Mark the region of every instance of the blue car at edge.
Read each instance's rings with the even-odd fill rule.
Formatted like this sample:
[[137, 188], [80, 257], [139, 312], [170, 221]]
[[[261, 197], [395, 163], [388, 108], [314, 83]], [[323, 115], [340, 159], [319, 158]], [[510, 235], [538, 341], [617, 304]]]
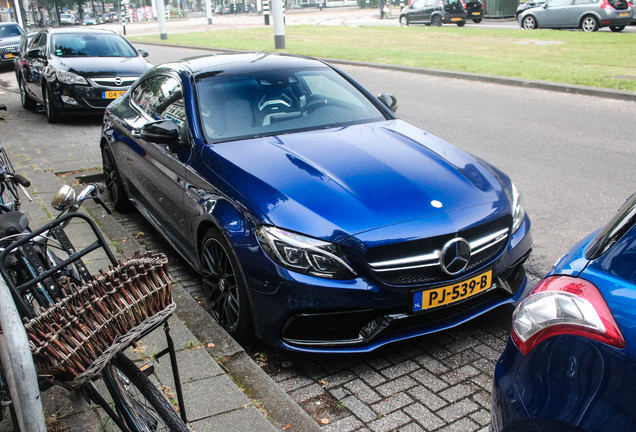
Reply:
[[296, 351], [347, 353], [369, 351], [388, 343], [450, 328], [505, 304], [516, 303], [524, 294], [527, 279], [523, 264], [531, 250], [530, 222], [518, 191], [508, 176], [493, 166], [395, 117], [396, 99], [387, 93], [376, 97], [343, 72], [318, 59], [266, 53], [240, 53], [198, 57], [156, 66], [139, 78], [129, 91], [106, 108], [101, 146], [108, 191], [117, 210], [134, 205], [202, 276], [204, 296], [212, 315], [234, 338], [255, 336], [275, 346]]
[[496, 367], [492, 398], [492, 416], [491, 431], [568, 432], [636, 431], [636, 399], [633, 394], [636, 383], [636, 195], [632, 195], [621, 208], [615, 217], [599, 231], [589, 236], [578, 244], [559, 261], [554, 268], [517, 307], [513, 315], [511, 338]]

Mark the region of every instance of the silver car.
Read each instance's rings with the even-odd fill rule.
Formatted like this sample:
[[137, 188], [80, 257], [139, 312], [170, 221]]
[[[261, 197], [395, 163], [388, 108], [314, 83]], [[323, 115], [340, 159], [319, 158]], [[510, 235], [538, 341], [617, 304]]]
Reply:
[[633, 19], [633, 10], [630, 3], [626, 0], [550, 0], [541, 6], [532, 8], [525, 11], [518, 16], [519, 23], [525, 29], [548, 28], [580, 28], [584, 31], [589, 32], [597, 31], [600, 27], [608, 27], [615, 32], [621, 32]]

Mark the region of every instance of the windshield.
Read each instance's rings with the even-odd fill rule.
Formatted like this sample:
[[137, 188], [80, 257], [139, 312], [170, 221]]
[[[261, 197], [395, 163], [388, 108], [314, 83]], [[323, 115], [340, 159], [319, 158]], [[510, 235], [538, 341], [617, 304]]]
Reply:
[[384, 120], [384, 114], [350, 83], [333, 70], [325, 68], [293, 69], [263, 71], [246, 74], [209, 74], [198, 81], [197, 88], [200, 114], [203, 126], [203, 130], [208, 142], [228, 141], [236, 139], [347, 125], [351, 124]]
[[10, 25], [6, 26], [0, 26], [0, 38], [16, 36], [20, 36], [23, 32], [21, 28], [17, 25]]
[[119, 35], [105, 33], [103, 34], [55, 34], [52, 39], [53, 47], [53, 52], [56, 56], [63, 57], [134, 57], [138, 55], [131, 46]]

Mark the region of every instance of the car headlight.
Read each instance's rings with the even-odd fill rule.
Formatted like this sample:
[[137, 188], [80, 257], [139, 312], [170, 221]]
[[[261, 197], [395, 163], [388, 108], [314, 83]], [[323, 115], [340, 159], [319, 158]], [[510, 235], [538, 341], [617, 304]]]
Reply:
[[522, 203], [521, 195], [518, 191], [514, 183], [511, 183], [512, 189], [512, 212], [513, 220], [512, 229], [512, 233], [515, 233], [520, 227], [522, 223], [525, 216], [525, 210]]
[[79, 84], [86, 85], [88, 84], [85, 78], [74, 73], [66, 71], [57, 70], [56, 73], [57, 79], [61, 82], [67, 84]]
[[312, 238], [270, 226], [259, 226], [256, 232], [261, 245], [268, 256], [278, 264], [284, 267], [297, 272], [320, 277], [336, 279], [349, 279], [355, 277], [355, 272], [344, 260], [335, 244]]

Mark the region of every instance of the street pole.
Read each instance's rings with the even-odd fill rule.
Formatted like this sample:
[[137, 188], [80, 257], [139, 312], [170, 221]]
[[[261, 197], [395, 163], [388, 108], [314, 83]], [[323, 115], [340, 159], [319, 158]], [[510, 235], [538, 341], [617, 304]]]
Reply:
[[165, 41], [168, 37], [167, 36], [166, 22], [165, 15], [165, 9], [164, 0], [158, 0], [157, 3], [158, 21], [159, 25], [160, 39]]
[[283, 0], [272, 0], [271, 4], [272, 6], [273, 23], [275, 44], [275, 49], [285, 49], [284, 19], [283, 12]]
[[207, 17], [208, 26], [212, 24], [212, 16], [211, 1], [209, 0], [205, 0], [205, 4]]
[[126, 3], [122, 2], [121, 9], [121, 16], [122, 22], [123, 34], [125, 37], [126, 33], [126, 27], [125, 25], [126, 21], [126, 13], [127, 15], [126, 7]]
[[264, 24], [266, 25], [270, 25], [270, 1], [268, 0], [264, 0], [263, 2], [263, 6]]
[[17, 21], [21, 28], [25, 28], [23, 23], [22, 14], [22, 9], [21, 0], [14, 0], [15, 10], [16, 17], [18, 21]]

